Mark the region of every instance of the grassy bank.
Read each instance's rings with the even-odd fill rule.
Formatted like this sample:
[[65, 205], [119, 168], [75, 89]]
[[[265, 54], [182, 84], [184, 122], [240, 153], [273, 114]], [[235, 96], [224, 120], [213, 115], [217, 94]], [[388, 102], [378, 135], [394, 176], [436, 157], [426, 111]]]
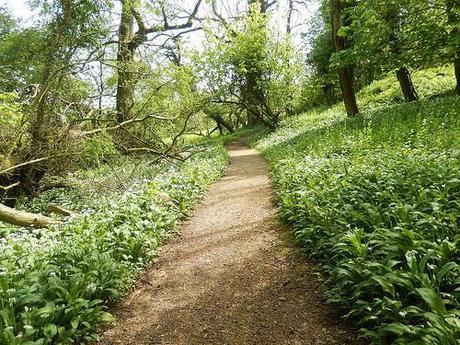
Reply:
[[369, 86], [358, 95], [363, 112], [358, 118], [347, 118], [341, 106], [311, 112], [286, 120], [278, 130], [256, 141], [255, 145], [269, 160], [282, 216], [292, 224], [298, 241], [318, 263], [328, 300], [338, 305], [362, 330], [375, 344], [457, 344], [460, 337], [460, 236], [458, 231], [460, 219], [460, 98], [438, 94], [440, 89], [446, 90], [452, 81], [452, 71], [448, 69], [433, 69], [416, 73], [415, 81], [422, 96], [422, 101], [408, 104], [399, 104], [400, 99], [395, 97], [398, 86], [392, 77]]

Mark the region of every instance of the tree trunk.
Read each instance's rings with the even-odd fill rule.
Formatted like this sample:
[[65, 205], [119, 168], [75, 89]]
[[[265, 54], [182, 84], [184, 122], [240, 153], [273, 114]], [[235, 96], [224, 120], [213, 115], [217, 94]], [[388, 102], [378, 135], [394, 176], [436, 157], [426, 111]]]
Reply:
[[223, 128], [225, 128], [231, 133], [233, 133], [234, 129], [231, 124], [228, 123], [220, 114], [215, 111], [211, 109], [207, 108], [208, 109], [204, 109], [204, 113], [215, 121], [221, 134], [223, 133]]
[[334, 103], [334, 94], [333, 96], [334, 90], [333, 85], [329, 84], [326, 84], [322, 86], [322, 91], [323, 91], [327, 106], [328, 105], [333, 105]]
[[460, 96], [460, 55], [459, 53], [459, 57], [456, 58], [454, 62], [455, 73], [456, 79], [456, 88], [455, 90], [456, 94]]
[[[51, 40], [47, 42], [45, 59], [43, 69], [41, 70], [39, 90], [34, 103], [34, 111], [33, 116], [30, 122], [30, 142], [26, 153], [20, 158], [24, 161], [30, 161], [38, 157], [42, 157], [47, 155], [49, 151], [49, 143], [53, 130], [51, 124], [53, 110], [50, 106], [49, 95], [51, 90], [58, 89], [62, 78], [62, 74], [56, 76], [56, 71], [64, 64], [68, 63], [67, 59], [70, 56], [58, 54], [62, 47], [68, 27], [68, 21], [71, 16], [72, 10], [72, 5], [70, 1], [61, 1], [62, 13], [58, 15], [55, 21]], [[48, 164], [42, 162], [37, 164], [33, 164], [21, 167], [11, 173], [11, 177], [7, 177], [10, 183], [14, 183], [19, 182], [17, 187], [8, 190], [4, 196], [8, 205], [14, 207], [19, 196], [24, 194], [29, 195], [33, 194], [37, 189], [41, 180], [45, 175], [48, 169]]]
[[217, 126], [218, 129], [220, 134], [223, 135], [224, 134], [223, 131], [221, 124], [218, 122], [216, 122]]
[[135, 77], [132, 71], [134, 59], [134, 54], [135, 48], [132, 46], [134, 18], [132, 12], [130, 1], [122, 1], [122, 11], [119, 28], [119, 40], [117, 56], [118, 79], [117, 84], [116, 106], [118, 123], [121, 123], [132, 118], [132, 116], [134, 101]]
[[[286, 89], [288, 93], [288, 99], [287, 104], [285, 110], [287, 116], [293, 116], [295, 112], [294, 107], [294, 96], [293, 92], [290, 87], [293, 82], [293, 78], [290, 74], [286, 79]], [[294, 0], [288, 0], [288, 10], [286, 30], [286, 48], [290, 50], [291, 42], [290, 37], [292, 30], [292, 17], [294, 10]], [[290, 70], [290, 64], [289, 53], [286, 62], [286, 70]]]
[[[446, 6], [449, 24], [451, 24], [454, 28], [451, 33], [452, 37], [454, 38], [460, 35], [460, 30], [458, 27], [460, 4], [457, 0], [446, 0]], [[454, 58], [454, 67], [455, 71], [456, 83], [455, 93], [460, 96], [460, 50], [457, 44], [457, 49], [456, 54]]]
[[257, 73], [252, 72], [246, 75], [246, 79], [245, 84], [242, 90], [242, 97], [245, 102], [245, 106], [247, 110], [247, 122], [249, 126], [253, 126], [261, 124], [261, 118], [263, 118], [263, 113], [259, 105], [258, 98], [256, 93], [258, 92], [257, 87]]
[[357, 104], [355, 93], [353, 87], [353, 75], [350, 67], [346, 68], [342, 68], [339, 72], [340, 83], [341, 87], [342, 95], [347, 113], [350, 116], [354, 116], [358, 114], [359, 110]]
[[221, 115], [217, 114], [215, 115], [211, 115], [214, 120], [220, 129], [223, 127], [224, 127], [231, 133], [235, 132], [234, 131], [233, 127], [226, 121], [224, 119]]
[[[357, 105], [356, 98], [353, 85], [353, 75], [351, 67], [342, 67], [339, 71], [339, 76], [342, 94], [342, 96], [347, 113], [350, 116], [354, 116], [358, 114], [359, 110]], [[334, 46], [336, 52], [340, 52], [341, 50], [345, 49], [345, 42], [344, 38], [338, 35], [339, 30], [342, 25], [341, 14], [342, 7], [341, 0], [330, 0], [331, 13], [332, 21], [332, 29]]]
[[[264, 124], [267, 122], [271, 122], [272, 119], [264, 119], [266, 114], [268, 118], [271, 116], [264, 111], [264, 106], [266, 103], [264, 92], [261, 85], [263, 71], [256, 67], [250, 72], [245, 75], [245, 82], [241, 94], [244, 101], [247, 112], [247, 122], [249, 126], [254, 126]], [[268, 1], [264, 0], [248, 0], [248, 6], [255, 4], [260, 4], [260, 13], [263, 14], [267, 12], [269, 5]], [[265, 30], [265, 27], [261, 27], [260, 30]]]
[[398, 80], [405, 99], [408, 102], [414, 101], [418, 100], [418, 95], [414, 86], [412, 80], [410, 73], [406, 67], [401, 67], [403, 68], [398, 69], [396, 73], [397, 77]]
[[[46, 156], [49, 149], [50, 121], [49, 116], [47, 116], [46, 98], [48, 91], [48, 86], [52, 81], [50, 80], [51, 70], [51, 66], [46, 66], [42, 78], [42, 89], [38, 95], [38, 99], [36, 107], [35, 117], [31, 125], [31, 142], [28, 155], [24, 157], [25, 161], [31, 160], [34, 158], [42, 156]], [[24, 194], [29, 195], [34, 194], [39, 185], [40, 182], [45, 175], [48, 169], [48, 164], [40, 163], [19, 168], [15, 173], [17, 180], [20, 184], [18, 189], [13, 191], [9, 196], [12, 200], [16, 199], [19, 195]]]
[[0, 221], [19, 226], [41, 228], [45, 227], [49, 225], [57, 223], [54, 219], [38, 214], [34, 214], [22, 211], [17, 210], [6, 206], [0, 203]]

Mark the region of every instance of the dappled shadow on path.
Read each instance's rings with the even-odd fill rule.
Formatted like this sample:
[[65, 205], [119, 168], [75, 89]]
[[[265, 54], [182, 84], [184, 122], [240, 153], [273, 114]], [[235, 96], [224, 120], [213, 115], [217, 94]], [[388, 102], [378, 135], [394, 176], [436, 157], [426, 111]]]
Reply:
[[212, 187], [206, 199], [196, 210], [194, 216], [182, 226], [180, 237], [163, 247], [155, 264], [143, 275], [136, 289], [113, 310], [119, 322], [103, 334], [101, 344], [349, 344], [357, 344], [356, 335], [339, 322], [339, 317], [331, 308], [323, 305], [316, 294], [316, 283], [306, 259], [288, 238], [288, 231], [277, 220], [276, 211], [271, 202], [272, 196], [265, 163], [258, 154], [241, 143], [230, 144], [231, 164], [225, 177]]

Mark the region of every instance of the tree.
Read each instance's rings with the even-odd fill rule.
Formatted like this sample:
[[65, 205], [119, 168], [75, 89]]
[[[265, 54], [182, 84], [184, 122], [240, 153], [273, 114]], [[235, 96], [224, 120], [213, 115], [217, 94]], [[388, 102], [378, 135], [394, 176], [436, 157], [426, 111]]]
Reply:
[[292, 34], [292, 30], [297, 26], [293, 22], [294, 15], [296, 12], [300, 13], [299, 6], [304, 6], [302, 7], [307, 8], [307, 0], [287, 0], [288, 4], [287, 9], [286, 30], [285, 34], [286, 38], [285, 47], [286, 47], [285, 58], [285, 67], [288, 72], [289, 73], [285, 73], [286, 77], [285, 80], [287, 93], [287, 100], [285, 108], [285, 111], [288, 116], [292, 116], [295, 112], [294, 105], [294, 90], [291, 88], [294, 84], [295, 73], [298, 72], [293, 68], [291, 68], [291, 61], [293, 53]]
[[247, 36], [241, 35], [237, 38], [245, 40], [244, 38], [254, 39], [254, 41], [240, 42], [242, 50], [241, 58], [247, 60], [243, 62], [239, 61], [238, 53], [234, 55], [236, 64], [247, 64], [245, 71], [241, 70], [243, 76], [245, 80], [241, 91], [241, 95], [244, 101], [248, 116], [248, 125], [254, 125], [259, 124], [263, 121], [259, 120], [264, 117], [264, 109], [267, 113], [268, 117], [272, 117], [271, 111], [264, 96], [265, 91], [262, 86], [263, 73], [262, 68], [263, 61], [266, 54], [266, 10], [264, 1], [249, 1], [249, 12], [247, 30]]
[[[404, 25], [402, 17], [402, 10], [398, 4], [392, 2], [385, 5], [385, 7], [381, 8], [384, 12], [383, 18], [388, 28], [388, 33], [389, 49], [390, 53], [394, 55], [394, 60], [398, 61], [405, 60], [401, 57], [403, 48], [401, 45], [401, 41], [399, 37], [401, 34], [400, 26]], [[398, 80], [403, 94], [406, 101], [414, 101], [418, 100], [418, 95], [412, 81], [412, 79], [409, 71], [403, 62], [399, 62], [400, 66], [397, 70], [396, 75]]]
[[[66, 135], [62, 121], [66, 122], [62, 114], [58, 114], [60, 104], [67, 95], [72, 94], [75, 80], [71, 73], [80, 69], [90, 60], [93, 55], [90, 51], [97, 48], [100, 36], [103, 31], [103, 22], [99, 14], [105, 3], [97, 0], [84, 0], [76, 4], [69, 0], [56, 0], [46, 5], [46, 14], [49, 18], [45, 28], [41, 30], [40, 39], [37, 45], [40, 49], [34, 52], [34, 65], [30, 70], [34, 71], [28, 82], [33, 81], [35, 85], [26, 85], [32, 89], [31, 95], [23, 107], [28, 116], [24, 126], [28, 130], [8, 153], [17, 168], [5, 174], [0, 174], [0, 181], [3, 185], [15, 187], [7, 189], [6, 195], [9, 204], [13, 205], [20, 194], [32, 194], [47, 171], [49, 166], [49, 160], [44, 158], [54, 156], [58, 145], [62, 145], [62, 136]], [[13, 58], [9, 63], [15, 63]], [[31, 164], [22, 164], [26, 162]]]
[[337, 79], [337, 74], [331, 66], [331, 59], [335, 51], [332, 34], [330, 8], [329, 2], [323, 2], [307, 31], [303, 35], [303, 40], [305, 45], [310, 45], [310, 48], [306, 55], [306, 69], [307, 79], [303, 86], [304, 100], [306, 108], [322, 104], [333, 105], [340, 97], [337, 91], [340, 87]]
[[[419, 67], [429, 63], [433, 58], [432, 50], [433, 44], [429, 31], [434, 29], [430, 25], [431, 18], [424, 16], [425, 9], [420, 10], [415, 1], [411, 0], [396, 1], [392, 0], [369, 0], [365, 2], [360, 2], [356, 9], [355, 17], [352, 25], [354, 48], [353, 52], [359, 65], [373, 65], [383, 73], [391, 71], [395, 73], [405, 101], [416, 101], [418, 97], [409, 69]], [[423, 23], [417, 24], [416, 15], [423, 17]], [[414, 9], [418, 9], [420, 13], [413, 13]]]
[[248, 121], [249, 125], [261, 124], [261, 120], [264, 116], [264, 108], [268, 116], [272, 117], [271, 109], [267, 106], [267, 102], [264, 96], [264, 91], [262, 87], [262, 77], [263, 72], [261, 66], [264, 56], [264, 51], [266, 48], [266, 38], [267, 19], [266, 15], [269, 5], [267, 1], [261, 0], [248, 0], [248, 17], [247, 34], [255, 38], [252, 51], [245, 51], [250, 55], [242, 58], [247, 58], [249, 67], [244, 75], [245, 82], [241, 90], [241, 94], [246, 106]]
[[[349, 64], [339, 68], [339, 78], [342, 92], [342, 96], [348, 116], [354, 116], [359, 113], [353, 83], [353, 73]], [[343, 34], [340, 30], [342, 26], [342, 4], [341, 0], [330, 0], [331, 13], [332, 31], [334, 45], [336, 53], [342, 52], [346, 47], [346, 43]]]
[[451, 31], [450, 38], [453, 53], [454, 61], [454, 67], [456, 79], [456, 86], [455, 91], [457, 95], [460, 95], [460, 5], [459, 1], [453, 0], [447, 0], [445, 1], [448, 19], [448, 23]]
[[455, 93], [460, 94], [460, 4], [459, 0], [435, 0], [431, 1], [419, 0], [405, 0], [401, 5], [405, 14], [405, 21], [403, 26], [404, 32], [403, 36], [405, 39], [405, 54], [409, 56], [409, 61], [417, 68], [453, 62], [456, 79]]
[[[296, 93], [290, 91], [299, 88], [293, 77], [300, 69], [287, 39], [277, 31], [268, 25], [269, 16], [264, 12], [260, 12], [261, 4], [257, 2], [252, 4], [248, 13], [232, 21], [224, 19], [214, 7], [219, 26], [206, 29], [207, 37], [205, 54], [199, 55], [200, 72], [207, 81], [206, 90], [213, 97], [211, 102], [219, 102], [223, 104], [231, 104], [246, 113], [249, 125], [263, 125], [274, 129], [278, 124], [280, 117], [285, 114], [289, 103], [296, 101], [289, 96]], [[290, 64], [285, 63], [289, 58]], [[292, 82], [287, 82], [291, 78]]]
[[42, 48], [41, 43], [44, 37], [44, 29], [37, 27], [33, 27], [21, 29], [13, 18], [7, 11], [0, 8], [0, 92], [15, 92], [13, 91], [24, 89], [24, 85], [30, 85], [38, 83], [38, 68], [41, 50]]
[[[181, 23], [170, 24], [170, 19], [167, 14], [166, 2], [160, 1], [158, 10], [162, 15], [162, 23], [149, 26], [146, 23], [141, 12], [141, 2], [136, 0], [121, 0], [122, 5], [118, 36], [117, 67], [118, 71], [117, 92], [116, 101], [117, 119], [119, 123], [132, 118], [132, 113], [134, 105], [134, 97], [135, 87], [139, 77], [135, 62], [135, 55], [138, 48], [147, 41], [150, 34], [161, 33], [168, 31], [186, 29], [191, 27], [201, 4], [202, 0], [198, 0], [195, 5], [193, 10], [185, 21]], [[134, 21], [137, 25], [137, 31], [134, 30]]]

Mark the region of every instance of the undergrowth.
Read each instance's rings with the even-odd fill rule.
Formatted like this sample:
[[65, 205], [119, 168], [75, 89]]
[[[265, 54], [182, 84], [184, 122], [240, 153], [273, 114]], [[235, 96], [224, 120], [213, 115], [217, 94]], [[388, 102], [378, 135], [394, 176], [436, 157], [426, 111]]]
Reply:
[[[348, 318], [352, 319], [375, 344], [407, 344], [458, 345], [460, 337], [460, 190], [460, 99], [456, 97], [430, 97], [439, 91], [430, 84], [419, 86], [427, 96], [422, 101], [405, 104], [396, 104], [391, 92], [381, 98], [372, 90], [381, 89], [377, 94], [395, 89], [389, 79], [373, 84], [359, 94], [360, 104], [366, 104], [362, 116], [347, 119], [340, 105], [324, 110], [320, 109], [286, 120], [278, 130], [255, 141], [255, 145], [263, 152], [269, 161], [282, 217], [292, 223], [297, 240], [317, 262], [328, 301], [340, 306]], [[418, 80], [431, 80], [437, 73], [430, 69], [423, 78], [423, 72], [419, 72]]]
[[[14, 230], [4, 226], [0, 232], [0, 344], [64, 344], [72, 342], [81, 343], [96, 339], [95, 331], [101, 322], [113, 320], [107, 311], [106, 302], [121, 297], [132, 284], [136, 276], [153, 258], [159, 245], [172, 236], [179, 222], [190, 214], [191, 209], [202, 196], [210, 184], [219, 178], [227, 164], [228, 157], [223, 147], [215, 144], [182, 164], [163, 164], [154, 168], [143, 162], [134, 163], [143, 166], [136, 179], [127, 180], [129, 187], [121, 192], [100, 194], [96, 191], [84, 196], [70, 193], [51, 191], [30, 202], [28, 206], [40, 209], [52, 199], [77, 204], [81, 215], [67, 223], [40, 230], [26, 229]], [[125, 166], [116, 168], [104, 166], [87, 174], [96, 180], [103, 180], [109, 170], [125, 177], [132, 168], [132, 162]]]

